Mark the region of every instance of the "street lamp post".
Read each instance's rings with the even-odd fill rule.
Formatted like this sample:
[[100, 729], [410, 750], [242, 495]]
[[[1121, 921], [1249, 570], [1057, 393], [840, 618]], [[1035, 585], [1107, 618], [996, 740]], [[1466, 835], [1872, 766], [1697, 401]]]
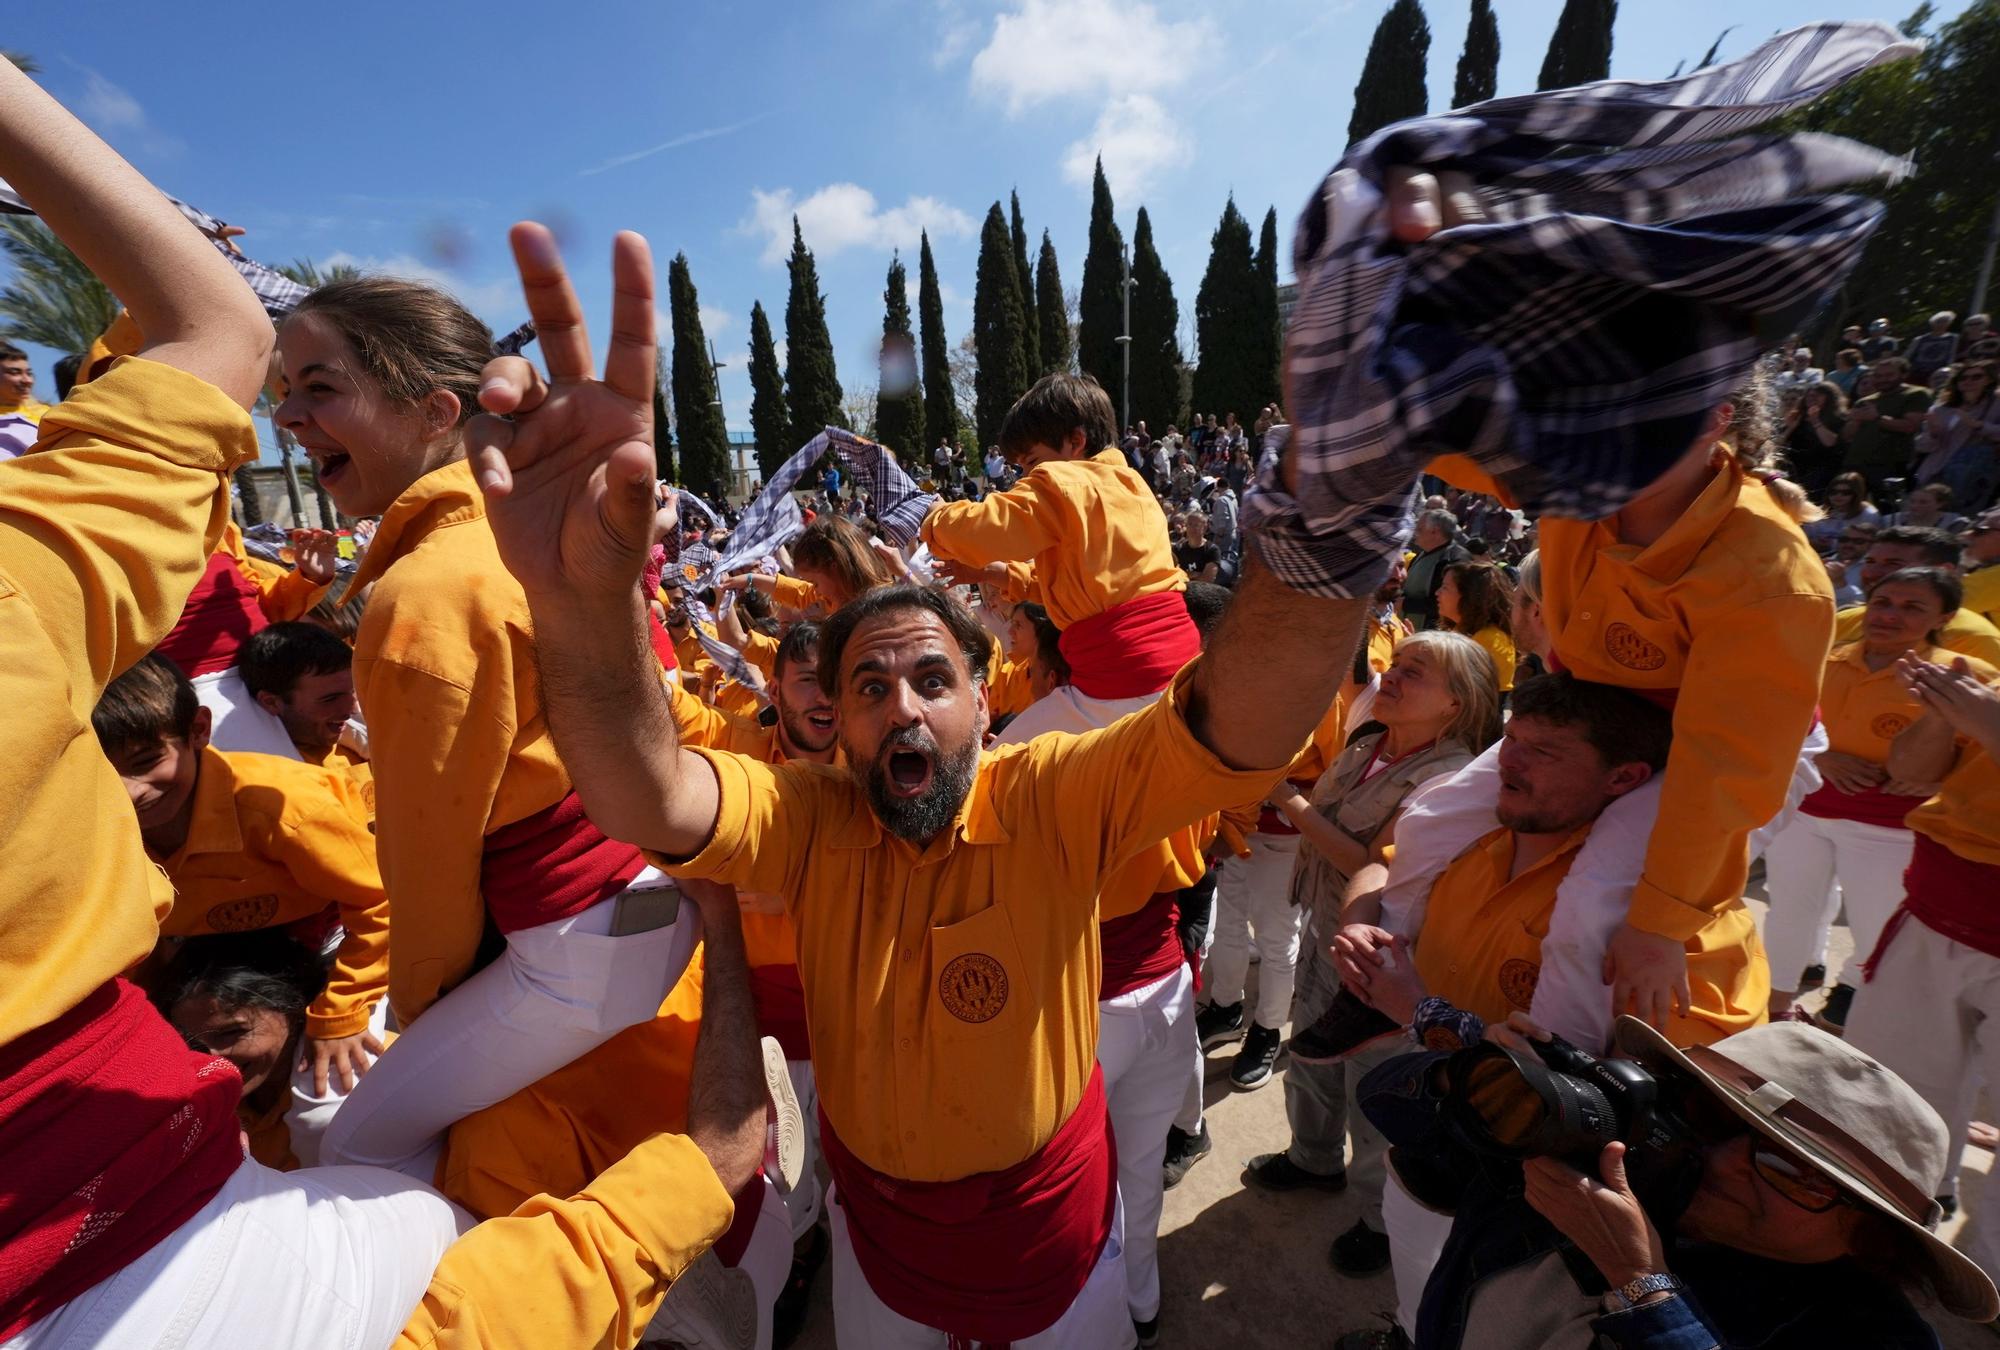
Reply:
[[1130, 430], [1129, 386], [1131, 345], [1130, 296], [1132, 286], [1129, 246], [1121, 248], [1121, 293], [1122, 333], [1115, 339], [1121, 349], [1122, 368], [1121, 383], [1121, 431]]

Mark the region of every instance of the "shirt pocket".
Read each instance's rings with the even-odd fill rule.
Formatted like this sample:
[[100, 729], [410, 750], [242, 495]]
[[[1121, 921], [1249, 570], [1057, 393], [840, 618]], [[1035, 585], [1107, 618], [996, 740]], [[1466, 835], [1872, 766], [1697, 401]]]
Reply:
[[993, 905], [969, 918], [931, 929], [931, 977], [928, 1001], [931, 1022], [948, 1041], [981, 1040], [1018, 1032], [1026, 1023], [1033, 995], [1010, 917], [1003, 906]]

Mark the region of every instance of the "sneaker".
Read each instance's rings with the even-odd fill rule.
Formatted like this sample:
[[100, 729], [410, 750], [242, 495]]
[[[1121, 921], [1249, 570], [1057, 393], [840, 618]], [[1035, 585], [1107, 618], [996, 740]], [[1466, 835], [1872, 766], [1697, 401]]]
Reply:
[[1163, 1189], [1171, 1189], [1177, 1185], [1194, 1165], [1212, 1151], [1212, 1140], [1205, 1118], [1192, 1136], [1175, 1125], [1170, 1127], [1163, 1165]]
[[1351, 1228], [1334, 1240], [1329, 1251], [1330, 1261], [1339, 1272], [1350, 1277], [1363, 1277], [1380, 1272], [1390, 1265], [1390, 1243], [1385, 1234], [1375, 1232], [1362, 1221], [1357, 1221]]
[[1824, 983], [1827, 973], [1827, 967], [1822, 963], [1817, 963], [1807, 967], [1802, 973], [1799, 987], [1800, 991], [1817, 988]]
[[1152, 1350], [1160, 1344], [1160, 1319], [1157, 1315], [1153, 1318], [1145, 1321], [1134, 1319], [1134, 1326], [1139, 1350]]
[[783, 1048], [774, 1038], [764, 1037], [760, 1041], [761, 1060], [769, 1101], [766, 1143], [766, 1172], [782, 1194], [789, 1194], [801, 1180], [805, 1159], [805, 1122], [790, 1076]]
[[1299, 1166], [1290, 1159], [1288, 1152], [1282, 1151], [1254, 1157], [1246, 1166], [1244, 1176], [1246, 1181], [1262, 1189], [1279, 1192], [1313, 1189], [1336, 1193], [1345, 1190], [1347, 1180], [1344, 1171], [1328, 1174], [1313, 1173]]
[[1382, 1314], [1389, 1323], [1387, 1330], [1360, 1330], [1345, 1334], [1336, 1341], [1334, 1350], [1412, 1350], [1412, 1343], [1389, 1314]]
[[1337, 993], [1326, 1011], [1306, 1029], [1296, 1031], [1291, 1039], [1290, 1050], [1292, 1058], [1301, 1064], [1322, 1064], [1342, 1061], [1368, 1045], [1400, 1033], [1403, 1028], [1392, 1019], [1369, 1006], [1344, 988]]
[[1826, 1000], [1816, 1017], [1821, 1024], [1831, 1030], [1843, 1030], [1856, 992], [1853, 986], [1840, 982], [1830, 990]]
[[1247, 1091], [1261, 1087], [1271, 1080], [1275, 1062], [1282, 1044], [1282, 1035], [1277, 1029], [1264, 1027], [1253, 1022], [1231, 1067], [1229, 1074], [1233, 1089]]
[[1243, 1030], [1242, 1006], [1240, 1001], [1229, 1005], [1208, 1004], [1197, 1012], [1196, 1027], [1201, 1049], [1205, 1052], [1240, 1040]]

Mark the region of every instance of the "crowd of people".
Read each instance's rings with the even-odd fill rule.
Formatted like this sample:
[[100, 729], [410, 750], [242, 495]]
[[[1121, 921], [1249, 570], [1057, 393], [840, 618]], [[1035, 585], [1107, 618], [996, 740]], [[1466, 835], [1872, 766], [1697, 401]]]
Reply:
[[[1981, 1085], [2000, 1083], [2000, 768], [2000, 531], [1984, 320], [1941, 315], [1910, 344], [1856, 328], [1827, 379], [1797, 342], [1782, 362], [1727, 362], [1609, 511], [1529, 508], [1519, 449], [1468, 431], [1387, 467], [1327, 454], [1328, 392], [1294, 364], [1284, 408], [1120, 434], [1109, 397], [1086, 375], [1049, 374], [1016, 401], [976, 476], [947, 443], [913, 477], [871, 442], [829, 430], [746, 502], [718, 505], [654, 480], [654, 268], [644, 239], [618, 235], [602, 364], [550, 230], [518, 224], [509, 238], [540, 345], [534, 363], [434, 286], [372, 276], [330, 281], [271, 313], [232, 258], [21, 73], [0, 63], [0, 172], [125, 306], [49, 406], [21, 352], [0, 347], [0, 611], [9, 657], [1, 966], [0, 1302], [4, 1346], [772, 1347], [798, 1337], [823, 1279], [843, 1347], [1115, 1350], [1166, 1343], [1157, 1245], [1165, 1193], [1213, 1151], [1203, 1058], [1226, 1048], [1236, 1091], [1283, 1081], [1290, 1145], [1248, 1163], [1252, 1186], [1360, 1195], [1361, 1218], [1330, 1240], [1331, 1279], [1392, 1272], [1396, 1319], [1339, 1339], [1367, 1347], [1936, 1345], [1929, 1317], [2000, 1315], [2000, 1191], [1988, 1191], [1962, 1252], [1940, 1239]], [[228, 473], [256, 452], [248, 410], [264, 392], [363, 548], [310, 529], [253, 551], [231, 518]], [[1378, 223], [1406, 247], [1483, 216], [1477, 195], [1423, 173], [1395, 174]], [[1894, 35], [1831, 26], [1862, 64]], [[1828, 931], [1844, 911], [1856, 957], [1830, 973]], [[1771, 900], [1761, 925], [1744, 901], [1757, 865]]]

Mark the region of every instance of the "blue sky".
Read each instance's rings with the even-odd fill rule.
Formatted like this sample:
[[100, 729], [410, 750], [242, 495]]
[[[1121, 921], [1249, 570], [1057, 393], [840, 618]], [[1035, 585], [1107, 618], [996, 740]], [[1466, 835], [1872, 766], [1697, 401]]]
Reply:
[[[43, 82], [163, 188], [247, 230], [246, 251], [272, 262], [307, 256], [435, 279], [450, 287], [499, 332], [525, 317], [503, 245], [506, 225], [528, 215], [558, 226], [589, 311], [602, 330], [609, 236], [619, 227], [642, 230], [663, 262], [685, 250], [718, 354], [730, 428], [747, 428], [746, 349], [751, 302], [762, 299], [781, 340], [791, 211], [797, 210], [819, 263], [841, 377], [850, 389], [870, 384], [890, 253], [901, 247], [915, 287], [917, 231], [930, 229], [954, 345], [969, 325], [979, 223], [991, 202], [1018, 188], [1033, 240], [1050, 228], [1067, 287], [1081, 279], [1091, 159], [1101, 149], [1124, 230], [1146, 204], [1188, 328], [1211, 232], [1230, 192], [1254, 223], [1274, 203], [1287, 250], [1293, 217], [1343, 147], [1353, 88], [1383, 0], [861, 0], [825, 6], [764, 0], [728, 5], [662, 0], [560, 5], [352, 0], [338, 6], [216, 10], [161, 3], [12, 0], [4, 45], [37, 57]], [[1816, 18], [1902, 18], [1915, 0], [1624, 0], [1616, 31], [1613, 75], [1654, 79], [1699, 56], [1725, 27], [1724, 56], [1738, 55], [1775, 30]], [[1502, 94], [1532, 89], [1561, 0], [1498, 0]], [[1469, 0], [1430, 0], [1432, 109], [1448, 106]]]

